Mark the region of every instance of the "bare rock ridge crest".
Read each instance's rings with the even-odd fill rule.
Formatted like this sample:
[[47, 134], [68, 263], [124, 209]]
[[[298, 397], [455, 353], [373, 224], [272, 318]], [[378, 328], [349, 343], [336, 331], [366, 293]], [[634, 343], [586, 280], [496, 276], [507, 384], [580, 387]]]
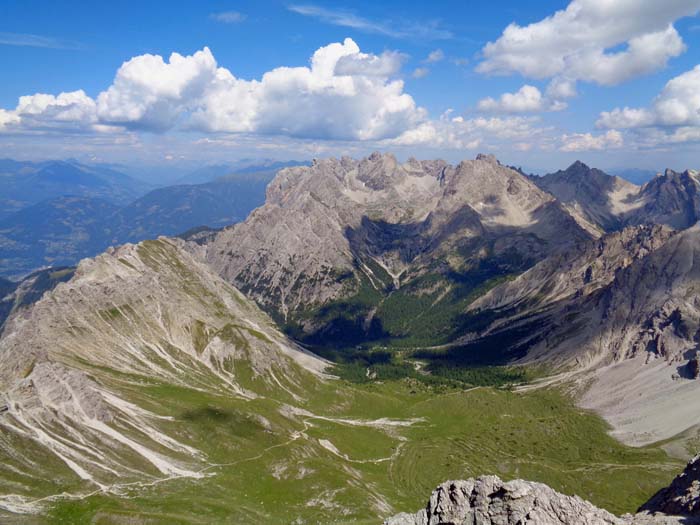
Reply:
[[618, 517], [576, 496], [568, 496], [555, 491], [545, 484], [526, 481], [518, 479], [506, 482], [495, 476], [485, 476], [473, 479], [444, 482], [434, 490], [426, 506], [415, 514], [402, 513], [386, 520], [384, 525], [522, 525], [526, 524], [549, 525], [689, 525], [700, 523], [700, 456], [696, 456], [688, 464], [682, 473], [674, 479], [670, 486], [661, 490], [638, 510], [637, 514]]
[[305, 312], [357, 294], [365, 285], [384, 295], [427, 274], [445, 275], [471, 268], [485, 261], [504, 261], [503, 273], [519, 271], [563, 247], [591, 237], [550, 194], [542, 190], [524, 175], [500, 164], [493, 156], [482, 155], [454, 166], [440, 160], [399, 163], [393, 155], [376, 153], [359, 161], [348, 158], [316, 160], [312, 166], [283, 169], [268, 187], [266, 204], [252, 213], [246, 221], [226, 229], [206, 245], [206, 259], [218, 273], [284, 321], [297, 320], [310, 332], [318, 328]]
[[619, 177], [612, 176], [577, 161], [565, 170], [546, 175], [542, 177], [532, 176], [531, 180], [541, 188], [555, 196], [572, 214], [582, 225], [596, 229], [600, 234], [635, 224], [662, 224], [678, 229], [688, 228], [697, 222], [700, 217], [700, 198], [698, 194], [700, 175], [697, 170], [687, 170], [681, 173], [668, 169], [642, 186], [638, 186]]
[[600, 413], [615, 429], [614, 434], [626, 443], [640, 445], [671, 437], [700, 422], [697, 415], [700, 386], [695, 372], [700, 326], [700, 306], [697, 299], [700, 282], [700, 269], [697, 264], [700, 247], [700, 229], [697, 225], [677, 233], [663, 226], [634, 226], [590, 242], [540, 263], [510, 282], [496, 287], [470, 305], [473, 313], [483, 315], [488, 311], [495, 319], [478, 336], [484, 338], [514, 334], [524, 325], [533, 327], [525, 336], [513, 335], [513, 343], [528, 347], [520, 362], [546, 364], [561, 373], [562, 382], [574, 381], [579, 387], [579, 404]]

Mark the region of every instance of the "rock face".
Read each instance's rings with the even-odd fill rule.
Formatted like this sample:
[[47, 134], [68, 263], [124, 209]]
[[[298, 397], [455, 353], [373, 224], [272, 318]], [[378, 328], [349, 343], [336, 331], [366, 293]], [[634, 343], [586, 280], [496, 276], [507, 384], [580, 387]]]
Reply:
[[18, 282], [12, 282], [0, 278], [0, 336], [5, 324], [10, 318], [40, 299], [45, 292], [54, 288], [58, 283], [68, 281], [73, 276], [74, 268], [62, 267], [42, 270], [33, 273]]
[[485, 476], [475, 479], [445, 482], [434, 490], [425, 508], [414, 514], [402, 513], [386, 520], [385, 525], [561, 525], [695, 525], [700, 522], [700, 456], [696, 456], [688, 464], [682, 473], [674, 479], [670, 486], [661, 490], [639, 509], [637, 514], [617, 517], [576, 496], [563, 495], [544, 484], [520, 480], [505, 482], [495, 476]]
[[[466, 309], [468, 331], [458, 341], [466, 352], [488, 353], [500, 348], [505, 356], [529, 363], [540, 361], [551, 367], [580, 367], [588, 363], [579, 339], [565, 347], [565, 343], [579, 335], [584, 338], [593, 335], [584, 331], [589, 324], [585, 317], [621, 271], [664, 246], [675, 232], [665, 226], [635, 226], [582, 243], [553, 255], [516, 277], [493, 288], [472, 302]], [[600, 358], [604, 352], [594, 354]]]
[[637, 199], [644, 205], [635, 209], [628, 218], [628, 222], [665, 224], [678, 229], [688, 228], [698, 222], [700, 218], [700, 174], [694, 170], [687, 170], [681, 173], [668, 169], [664, 173], [656, 177], [643, 186]]
[[[608, 236], [567, 258], [546, 260], [513, 281], [495, 288], [472, 305], [476, 312], [494, 319], [480, 334], [481, 338], [512, 333], [511, 344], [526, 348], [520, 356], [522, 362], [547, 364], [565, 372], [564, 378], [580, 378], [582, 389], [581, 404], [602, 414], [615, 428], [616, 436], [631, 444], [644, 444], [670, 437], [700, 422], [699, 407], [700, 383], [696, 379], [698, 341], [700, 337], [700, 265], [700, 227], [695, 226], [674, 235], [667, 230], [657, 226], [628, 229]], [[522, 326], [532, 327], [523, 335]]]
[[674, 479], [670, 486], [661, 490], [639, 509], [648, 513], [659, 513], [700, 518], [700, 454], [691, 459], [682, 473]]
[[597, 169], [589, 167], [580, 161], [577, 161], [567, 169], [540, 177], [532, 177], [533, 182], [556, 197], [561, 202], [578, 218], [583, 225], [589, 225], [602, 231], [610, 231], [618, 229], [624, 225], [626, 214], [643, 204], [636, 198], [641, 188], [621, 178], [609, 175]]
[[589, 388], [581, 400], [583, 406], [597, 410], [617, 428], [618, 436], [628, 442], [641, 444], [669, 437], [699, 422], [698, 416], [700, 385], [690, 372], [696, 355], [700, 331], [700, 258], [700, 228], [695, 226], [674, 236], [659, 249], [622, 270], [598, 298], [583, 303], [577, 315], [581, 328], [569, 338], [549, 347], [551, 352], [578, 353], [580, 360], [595, 368]]
[[415, 514], [401, 514], [384, 521], [385, 525], [520, 525], [524, 524], [551, 525], [623, 525], [623, 520], [575, 496], [564, 496], [544, 484], [518, 480], [504, 482], [496, 476], [484, 476], [477, 479], [444, 482], [433, 492], [426, 507]]
[[696, 223], [700, 217], [700, 197], [698, 193], [700, 179], [696, 170], [689, 170], [679, 173], [669, 169], [654, 178], [641, 187], [637, 186], [618, 177], [611, 176], [577, 161], [565, 170], [540, 177], [532, 177], [533, 182], [556, 197], [577, 219], [581, 225], [592, 231], [607, 232], [617, 230], [629, 225], [650, 224], [662, 224], [677, 229], [685, 229]]
[[521, 314], [548, 307], [568, 299], [585, 297], [610, 284], [616, 276], [617, 272], [662, 247], [673, 236], [673, 230], [664, 226], [649, 225], [630, 227], [578, 245], [548, 258], [539, 263], [513, 280], [495, 288], [471, 304], [471, 309], [518, 309]]
[[[401, 165], [392, 155], [375, 154], [358, 161], [346, 157], [317, 161], [310, 167], [283, 169], [268, 187], [266, 204], [253, 212], [245, 222], [224, 230], [207, 246], [206, 257], [219, 274], [285, 321], [303, 318], [305, 311], [358, 295], [365, 289], [374, 290], [383, 296], [429, 271], [443, 274], [462, 271], [488, 260], [495, 266], [502, 265], [501, 272], [520, 271], [563, 246], [590, 237], [555, 200], [520, 173], [501, 165], [491, 156], [484, 156], [452, 166], [442, 161], [409, 161]], [[305, 328], [318, 329], [311, 320]]]

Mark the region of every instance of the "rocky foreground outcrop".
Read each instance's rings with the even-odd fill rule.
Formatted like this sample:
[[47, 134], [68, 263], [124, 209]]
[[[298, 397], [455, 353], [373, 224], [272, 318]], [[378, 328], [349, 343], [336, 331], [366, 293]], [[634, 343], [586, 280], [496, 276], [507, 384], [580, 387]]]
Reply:
[[700, 454], [691, 460], [681, 474], [674, 479], [670, 486], [661, 490], [638, 510], [637, 514], [618, 517], [576, 496], [567, 496], [556, 491], [544, 484], [517, 479], [506, 483], [496, 476], [485, 476], [443, 483], [434, 490], [426, 507], [414, 514], [402, 513], [386, 520], [385, 525], [606, 525], [665, 525], [678, 524], [691, 525], [700, 523]]
[[518, 480], [504, 482], [496, 476], [484, 476], [477, 479], [473, 479], [445, 482], [433, 492], [426, 507], [415, 514], [400, 514], [385, 521], [385, 525], [433, 525], [444, 524], [465, 525], [480, 524], [517, 525], [527, 523], [546, 525], [585, 525], [620, 524], [624, 522], [608, 512], [598, 508], [580, 498], [562, 495], [544, 484]]
[[655, 513], [661, 513], [691, 517], [700, 521], [700, 454], [690, 461], [682, 473], [674, 479], [669, 486], [661, 490], [644, 505], [640, 510]]

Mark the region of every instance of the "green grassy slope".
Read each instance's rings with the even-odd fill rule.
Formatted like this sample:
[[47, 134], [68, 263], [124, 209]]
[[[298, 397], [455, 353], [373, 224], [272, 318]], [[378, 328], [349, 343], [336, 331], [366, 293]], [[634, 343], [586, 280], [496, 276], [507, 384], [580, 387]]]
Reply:
[[[315, 386], [304, 406], [311, 414], [295, 420], [280, 414], [280, 404], [267, 398], [250, 402], [157, 384], [133, 390], [132, 398], [170, 408], [175, 417], [169, 428], [177, 438], [203, 449], [211, 466], [204, 471], [210, 476], [200, 479], [175, 479], [147, 486], [122, 487], [120, 496], [97, 494], [78, 501], [60, 500], [51, 506], [47, 520], [53, 523], [376, 523], [380, 517], [402, 510], [416, 510], [435, 486], [444, 480], [494, 473], [506, 479], [518, 477], [544, 482], [567, 494], [575, 493], [616, 513], [632, 511], [675, 475], [682, 465], [655, 447], [634, 449], [623, 446], [607, 435], [603, 421], [574, 407], [566, 398], [553, 390], [522, 394], [488, 388], [439, 392], [407, 380], [382, 384], [355, 385], [336, 381]], [[416, 422], [409, 426], [380, 428], [365, 422], [382, 418]], [[323, 440], [331, 443], [336, 452], [323, 447]]]

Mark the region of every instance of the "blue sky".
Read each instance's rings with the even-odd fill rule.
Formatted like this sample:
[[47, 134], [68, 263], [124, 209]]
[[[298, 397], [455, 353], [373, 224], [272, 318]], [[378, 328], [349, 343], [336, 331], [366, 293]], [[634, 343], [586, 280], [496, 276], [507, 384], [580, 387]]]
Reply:
[[[470, 158], [480, 151], [491, 151], [504, 161], [539, 170], [558, 168], [579, 157], [600, 167], [680, 168], [700, 165], [700, 102], [692, 93], [700, 87], [700, 24], [700, 0], [618, 0], [468, 2], [464, 1], [408, 2], [106, 2], [6, 1], [0, 3], [0, 144], [4, 156], [23, 158], [62, 158], [154, 164], [173, 162], [213, 162], [243, 158], [295, 158], [347, 154], [358, 156], [377, 149], [394, 151], [398, 156]], [[310, 69], [310, 59], [319, 48], [325, 65]], [[174, 51], [183, 58], [174, 67], [170, 56]], [[141, 57], [160, 55], [164, 62]]]

